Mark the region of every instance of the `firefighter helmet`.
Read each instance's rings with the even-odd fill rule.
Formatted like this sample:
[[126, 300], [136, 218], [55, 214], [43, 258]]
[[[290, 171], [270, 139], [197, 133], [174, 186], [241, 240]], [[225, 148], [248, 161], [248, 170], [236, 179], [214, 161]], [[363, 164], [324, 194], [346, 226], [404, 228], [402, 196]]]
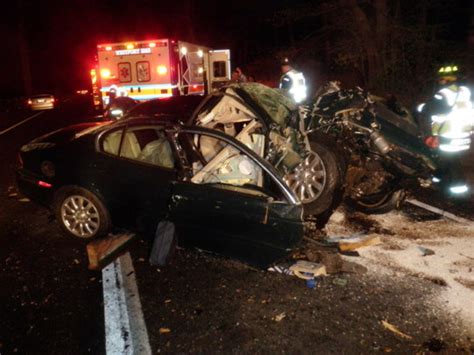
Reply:
[[284, 57], [283, 59], [282, 57], [280, 64], [282, 65], [280, 66], [284, 66], [286, 65], [291, 66], [291, 62], [288, 57]]

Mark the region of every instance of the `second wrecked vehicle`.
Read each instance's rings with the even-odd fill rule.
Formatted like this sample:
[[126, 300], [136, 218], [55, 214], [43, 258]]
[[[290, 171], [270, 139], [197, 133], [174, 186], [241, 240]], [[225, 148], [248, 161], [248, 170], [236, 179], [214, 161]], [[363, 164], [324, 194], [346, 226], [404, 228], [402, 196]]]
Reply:
[[[321, 88], [309, 108], [304, 119], [308, 122], [307, 131], [321, 132], [331, 137], [340, 149], [347, 168], [345, 187], [345, 196], [346, 202], [359, 210], [369, 213], [384, 213], [396, 208], [403, 199], [405, 190], [409, 188], [438, 186], [450, 194], [460, 194], [468, 191], [458, 154], [445, 152], [428, 146], [422, 140], [419, 124], [409, 112], [395, 102], [388, 102], [359, 88], [343, 90], [337, 82], [331, 82]], [[471, 139], [453, 139], [451, 144], [469, 144]]]

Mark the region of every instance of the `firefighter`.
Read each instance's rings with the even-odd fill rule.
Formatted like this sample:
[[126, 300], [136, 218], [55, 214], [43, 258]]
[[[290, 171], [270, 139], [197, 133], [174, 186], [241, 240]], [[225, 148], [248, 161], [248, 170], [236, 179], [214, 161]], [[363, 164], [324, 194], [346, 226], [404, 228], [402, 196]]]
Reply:
[[448, 65], [440, 68], [438, 72], [438, 90], [432, 98], [428, 100], [426, 104], [420, 105], [418, 111], [421, 112], [421, 119], [420, 123], [426, 144], [433, 148], [438, 148], [442, 151], [453, 152], [463, 151], [469, 149], [470, 145], [470, 132], [472, 128], [474, 114], [470, 90], [459, 83], [459, 69], [457, 65]]
[[305, 100], [307, 95], [306, 91], [307, 91], [305, 80], [303, 73], [296, 70], [292, 67], [290, 61], [286, 57], [281, 64], [282, 75], [280, 81], [279, 88], [289, 94], [293, 99], [296, 103], [300, 103]]
[[[460, 161], [464, 158], [464, 154], [470, 147], [472, 126], [474, 114], [471, 99], [471, 93], [469, 89], [459, 83], [459, 70], [457, 65], [449, 65], [440, 68], [438, 72], [438, 89], [434, 96], [424, 104], [420, 105], [418, 111], [422, 113], [420, 123], [425, 140], [425, 144], [439, 153], [438, 171], [434, 175], [446, 177], [441, 182], [449, 193], [456, 195], [462, 195], [468, 191], [464, 174]], [[436, 182], [441, 181], [436, 176]]]

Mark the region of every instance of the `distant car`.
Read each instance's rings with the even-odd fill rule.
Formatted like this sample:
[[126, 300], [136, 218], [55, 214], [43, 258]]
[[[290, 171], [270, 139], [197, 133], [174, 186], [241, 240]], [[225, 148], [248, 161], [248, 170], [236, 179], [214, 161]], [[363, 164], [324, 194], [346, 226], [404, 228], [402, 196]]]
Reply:
[[137, 105], [125, 114], [125, 118], [155, 117], [162, 116], [173, 116], [182, 119], [186, 122], [195, 110], [201, 103], [204, 100], [205, 96], [197, 95], [189, 95], [185, 96], [174, 96], [167, 98], [154, 99], [141, 103]]
[[55, 95], [47, 94], [41, 94], [39, 95], [35, 95], [30, 97], [27, 102], [30, 109], [33, 110], [43, 110], [54, 109], [57, 104], [57, 99], [53, 96]]
[[162, 117], [151, 119], [130, 119], [113, 122], [89, 123], [68, 127], [39, 138], [21, 148], [20, 155], [23, 165], [17, 172], [17, 180], [20, 191], [35, 201], [48, 206], [53, 210], [62, 229], [69, 235], [83, 239], [105, 236], [114, 226], [135, 230], [155, 231], [159, 221], [166, 220], [174, 223], [180, 246], [192, 246], [237, 258], [258, 266], [265, 266], [287, 255], [303, 237], [302, 207], [298, 199], [271, 165], [258, 155], [262, 141], [256, 137], [254, 142], [242, 143], [220, 131], [202, 127], [186, 126], [176, 123], [176, 119]]

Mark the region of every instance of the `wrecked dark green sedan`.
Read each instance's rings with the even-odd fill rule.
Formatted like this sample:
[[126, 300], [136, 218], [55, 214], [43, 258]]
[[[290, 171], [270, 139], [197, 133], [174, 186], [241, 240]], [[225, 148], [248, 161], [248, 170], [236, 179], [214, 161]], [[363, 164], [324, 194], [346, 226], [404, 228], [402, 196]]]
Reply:
[[51, 208], [65, 233], [78, 238], [87, 239], [104, 236], [116, 227], [154, 233], [159, 221], [165, 220], [174, 223], [179, 245], [194, 246], [264, 266], [286, 255], [303, 237], [302, 207], [298, 199], [272, 166], [259, 156], [263, 142], [258, 136], [243, 143], [219, 131], [201, 127], [189, 127], [176, 124], [176, 118], [141, 118], [109, 123], [88, 123], [68, 127], [39, 138], [22, 147], [20, 152], [21, 166], [17, 173], [17, 181], [21, 192], [36, 201]]

